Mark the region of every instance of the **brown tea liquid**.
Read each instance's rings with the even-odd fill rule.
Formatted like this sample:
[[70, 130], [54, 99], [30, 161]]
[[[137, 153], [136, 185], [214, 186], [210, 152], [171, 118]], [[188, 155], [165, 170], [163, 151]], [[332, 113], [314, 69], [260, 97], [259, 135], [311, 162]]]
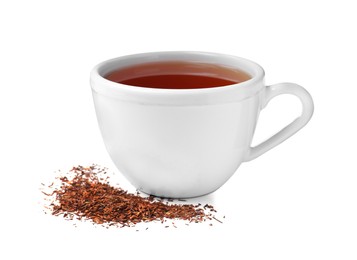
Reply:
[[145, 63], [129, 67], [119, 69], [111, 72], [104, 76], [105, 78], [112, 81], [127, 85], [151, 88], [172, 89], [186, 89], [207, 88], [225, 86], [242, 82], [250, 79], [251, 77], [246, 73], [237, 69], [214, 64], [194, 62], [174, 61], [165, 61], [163, 62], [159, 62]]

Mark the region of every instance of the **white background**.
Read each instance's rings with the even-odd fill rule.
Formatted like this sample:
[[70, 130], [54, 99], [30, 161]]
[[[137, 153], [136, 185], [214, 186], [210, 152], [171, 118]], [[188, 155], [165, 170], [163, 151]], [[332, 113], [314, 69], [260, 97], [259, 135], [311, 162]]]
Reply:
[[[0, 109], [1, 131], [0, 140], [1, 164], [0, 213], [1, 259], [124, 259], [357, 259], [357, 213], [356, 128], [357, 10], [352, 1], [253, 1], [167, 1], [0, 1]], [[89, 83], [89, 73], [92, 67], [103, 60], [127, 54], [165, 50], [193, 50], [218, 52], [241, 56], [257, 62], [265, 68], [267, 84], [289, 81], [301, 84], [312, 94], [315, 104], [315, 113], [310, 123], [296, 135], [281, 145], [254, 161], [241, 165], [238, 171], [223, 187], [213, 194], [196, 200], [208, 202], [216, 207], [220, 216], [226, 215], [224, 224], [216, 223], [211, 227], [206, 224], [165, 229], [161, 224], [150, 225], [150, 229], [105, 229], [86, 223], [76, 228], [69, 222], [42, 213], [40, 182], [55, 177], [54, 170], [65, 170], [74, 165], [96, 163], [109, 167], [124, 189], [134, 190], [114, 167], [106, 152], [97, 126]], [[254, 142], [258, 143], [294, 119], [300, 112], [300, 104], [294, 97], [280, 96], [272, 101], [261, 114]]]

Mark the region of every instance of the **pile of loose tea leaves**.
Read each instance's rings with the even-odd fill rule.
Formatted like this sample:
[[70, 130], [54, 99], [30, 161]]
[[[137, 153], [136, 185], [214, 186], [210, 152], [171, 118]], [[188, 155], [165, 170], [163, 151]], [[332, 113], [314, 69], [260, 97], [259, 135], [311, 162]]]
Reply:
[[55, 216], [62, 216], [66, 219], [71, 220], [75, 219], [80, 220], [90, 220], [95, 224], [103, 225], [107, 227], [112, 226], [127, 227], [134, 226], [138, 223], [156, 221], [163, 223], [169, 220], [183, 220], [189, 222], [199, 223], [211, 219], [221, 222], [212, 214], [217, 211], [211, 205], [191, 204], [173, 204], [174, 200], [157, 198], [152, 196], [148, 197], [141, 197], [138, 191], [135, 195], [118, 187], [110, 186], [106, 168], [102, 168], [96, 165], [88, 167], [77, 166], [72, 168], [66, 175], [58, 177], [55, 182], [49, 185], [42, 184], [47, 190], [42, 192], [46, 195], [49, 202], [47, 209]]

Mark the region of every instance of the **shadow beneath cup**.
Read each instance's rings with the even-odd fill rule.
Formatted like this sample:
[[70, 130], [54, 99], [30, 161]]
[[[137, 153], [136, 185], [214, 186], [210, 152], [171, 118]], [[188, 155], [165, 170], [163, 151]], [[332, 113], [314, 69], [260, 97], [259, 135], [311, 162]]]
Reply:
[[201, 196], [199, 196], [191, 198], [172, 198], [160, 197], [148, 194], [142, 191], [138, 190], [136, 190], [137, 194], [143, 197], [148, 197], [152, 196], [155, 199], [165, 201], [172, 203], [179, 204], [193, 204], [195, 205], [200, 204], [203, 206], [206, 204], [212, 205], [214, 202], [214, 192]]
[[181, 201], [182, 201], [186, 203], [193, 204], [199, 204], [199, 203], [203, 205], [208, 204], [212, 205], [214, 202], [214, 195], [213, 193], [209, 193], [209, 194], [192, 198], [180, 199], [178, 200]]

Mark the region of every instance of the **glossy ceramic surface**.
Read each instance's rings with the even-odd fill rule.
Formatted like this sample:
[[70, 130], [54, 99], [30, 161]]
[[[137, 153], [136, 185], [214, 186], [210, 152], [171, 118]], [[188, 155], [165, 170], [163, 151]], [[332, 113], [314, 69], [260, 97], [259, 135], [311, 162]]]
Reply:
[[[288, 138], [304, 126], [311, 118], [313, 111], [313, 101], [306, 90], [296, 84], [286, 83], [266, 87], [264, 83], [264, 71], [258, 64], [242, 58], [222, 54], [198, 52], [158, 52], [125, 56], [104, 62], [96, 66], [91, 73], [91, 85], [99, 125], [108, 153], [118, 168], [136, 188], [144, 192], [158, 196], [180, 198], [200, 196], [214, 191], [223, 185], [234, 173], [242, 162], [254, 159]], [[252, 79], [239, 84], [222, 87], [202, 89], [158, 89], [128, 86], [106, 80], [103, 76], [112, 70], [141, 63], [168, 60], [194, 61], [219, 64], [238, 68], [250, 74]], [[250, 147], [260, 110], [274, 97], [281, 94], [292, 94], [299, 97], [303, 106], [302, 115], [281, 131], [257, 147]]]

